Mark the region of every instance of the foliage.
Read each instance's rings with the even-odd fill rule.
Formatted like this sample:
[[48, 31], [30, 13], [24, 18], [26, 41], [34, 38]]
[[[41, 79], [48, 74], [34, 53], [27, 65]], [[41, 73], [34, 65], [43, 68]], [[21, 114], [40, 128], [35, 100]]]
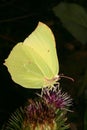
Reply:
[[87, 43], [87, 13], [85, 9], [81, 6], [77, 4], [73, 3], [67, 3], [61, 2], [61, 3], [57, 5], [57, 6], [53, 8], [55, 15], [58, 16], [63, 24], [63, 25], [76, 39], [84, 44]]

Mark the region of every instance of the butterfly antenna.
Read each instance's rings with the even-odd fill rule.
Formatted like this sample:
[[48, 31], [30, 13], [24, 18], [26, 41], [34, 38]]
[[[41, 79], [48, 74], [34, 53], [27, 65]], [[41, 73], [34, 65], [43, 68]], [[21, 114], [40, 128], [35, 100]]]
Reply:
[[74, 79], [70, 77], [63, 74], [60, 74], [59, 77], [62, 78], [62, 77], [70, 80], [73, 82], [74, 82]]

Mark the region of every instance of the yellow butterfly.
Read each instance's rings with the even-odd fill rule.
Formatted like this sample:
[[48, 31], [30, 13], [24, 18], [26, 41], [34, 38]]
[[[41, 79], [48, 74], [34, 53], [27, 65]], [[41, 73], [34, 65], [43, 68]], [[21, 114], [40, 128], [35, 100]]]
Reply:
[[10, 73], [14, 82], [15, 82], [26, 88], [43, 88], [47, 86], [49, 87], [50, 86], [54, 85], [59, 78], [58, 74], [59, 72], [59, 66], [57, 54], [56, 50], [56, 46], [54, 36], [51, 30], [48, 26], [41, 22], [39, 22], [37, 27], [36, 28], [24, 41], [17, 44], [12, 50], [7, 59], [6, 59], [4, 64], [7, 66], [8, 70]]

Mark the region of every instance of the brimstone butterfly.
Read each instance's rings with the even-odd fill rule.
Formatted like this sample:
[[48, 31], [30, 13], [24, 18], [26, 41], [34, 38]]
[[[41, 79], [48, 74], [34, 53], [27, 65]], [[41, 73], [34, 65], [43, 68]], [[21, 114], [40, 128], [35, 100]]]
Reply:
[[56, 50], [56, 46], [54, 36], [51, 30], [48, 26], [41, 22], [39, 22], [37, 27], [36, 28], [24, 41], [17, 44], [12, 50], [7, 59], [6, 59], [4, 64], [7, 66], [8, 70], [10, 73], [13, 80], [13, 81], [22, 86], [26, 88], [42, 88], [47, 86], [49, 87], [55, 84], [56, 82], [59, 78], [58, 74], [59, 70], [59, 66], [57, 54]]

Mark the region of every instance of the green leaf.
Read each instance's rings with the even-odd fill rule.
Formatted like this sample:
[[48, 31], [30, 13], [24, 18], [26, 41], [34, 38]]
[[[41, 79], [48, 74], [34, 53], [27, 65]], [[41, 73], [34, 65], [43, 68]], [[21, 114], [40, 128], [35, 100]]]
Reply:
[[53, 8], [53, 10], [56, 16], [60, 18], [61, 22], [62, 22], [64, 27], [73, 35], [76, 39], [84, 44], [87, 43], [87, 13], [84, 9], [84, 8], [79, 5], [73, 3], [69, 3], [61, 2], [61, 3], [57, 5], [57, 6]]

